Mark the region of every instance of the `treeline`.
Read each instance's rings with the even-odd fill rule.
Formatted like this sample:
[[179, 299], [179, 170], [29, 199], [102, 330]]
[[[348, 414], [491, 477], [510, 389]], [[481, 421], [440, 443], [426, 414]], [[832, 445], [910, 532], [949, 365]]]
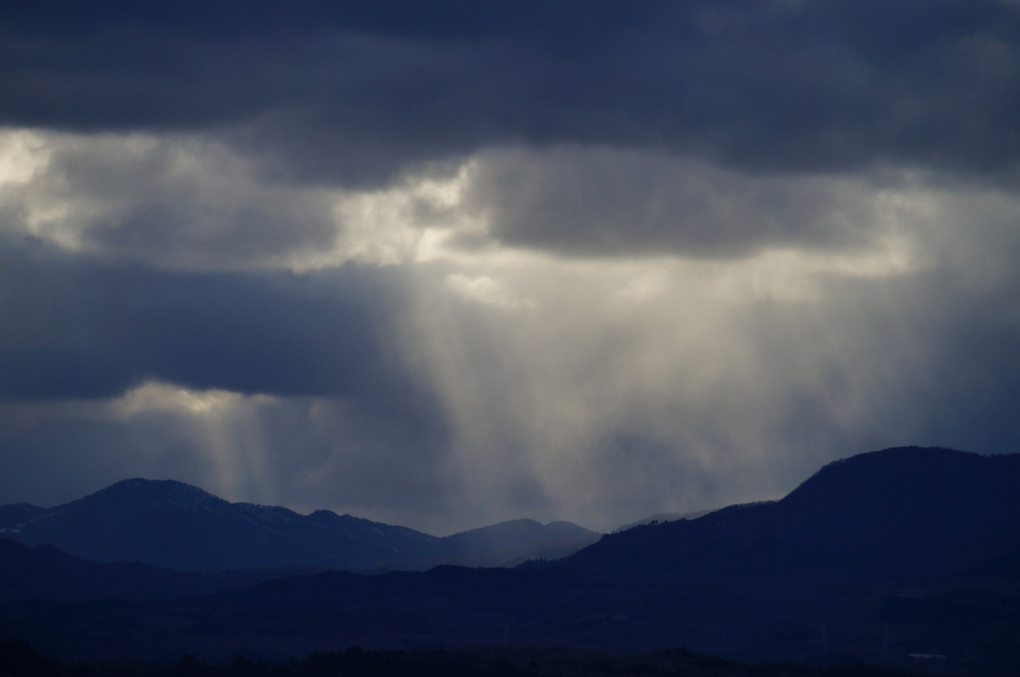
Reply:
[[813, 667], [794, 665], [749, 666], [691, 652], [684, 649], [639, 656], [608, 654], [575, 649], [508, 647], [387, 651], [352, 648], [342, 652], [312, 654], [307, 659], [276, 662], [238, 657], [226, 664], [209, 664], [186, 654], [175, 662], [122, 664], [66, 662], [43, 656], [22, 640], [0, 638], [0, 675], [7, 677], [480, 677], [745, 677], [904, 677], [905, 673], [868, 666]]

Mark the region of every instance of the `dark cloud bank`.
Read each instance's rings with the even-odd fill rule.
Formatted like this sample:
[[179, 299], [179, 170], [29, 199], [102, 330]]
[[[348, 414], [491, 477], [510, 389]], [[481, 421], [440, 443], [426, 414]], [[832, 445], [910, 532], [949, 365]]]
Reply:
[[378, 180], [413, 164], [460, 156], [493, 145], [581, 143], [634, 146], [700, 154], [731, 165], [763, 171], [834, 169], [889, 163], [1015, 176], [1020, 148], [1020, 75], [1017, 71], [1020, 12], [1015, 4], [985, 0], [730, 2], [482, 2], [299, 3], [275, 9], [207, 3], [107, 3], [86, 8], [75, 3], [22, 4], [5, 13], [0, 117], [9, 124], [81, 130], [165, 130], [229, 128], [235, 141], [266, 153], [308, 179]]
[[42, 246], [6, 245], [0, 246], [5, 289], [10, 291], [1, 307], [6, 358], [0, 371], [0, 394], [11, 399], [50, 399], [112, 397], [148, 379], [169, 381], [194, 389], [219, 388], [248, 394], [295, 395], [341, 395], [391, 387], [400, 376], [387, 367], [385, 316], [396, 311], [392, 283], [370, 269], [349, 267], [314, 276], [297, 276], [280, 273], [208, 274], [169, 272], [56, 253]]

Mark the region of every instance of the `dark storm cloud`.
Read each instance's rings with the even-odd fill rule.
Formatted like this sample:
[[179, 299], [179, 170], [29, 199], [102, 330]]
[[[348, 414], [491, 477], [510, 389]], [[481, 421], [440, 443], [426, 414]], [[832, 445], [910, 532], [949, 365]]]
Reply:
[[750, 175], [722, 170], [714, 166], [664, 155], [605, 149], [563, 148], [543, 153], [502, 152], [482, 155], [475, 161], [466, 181], [464, 209], [486, 215], [493, 235], [506, 243], [583, 256], [643, 255], [673, 252], [688, 256], [711, 257], [745, 256], [763, 248], [788, 246], [835, 250], [866, 247], [883, 233], [874, 198], [883, 185], [880, 179], [802, 175]]
[[0, 52], [5, 77], [0, 88], [0, 118], [7, 124], [50, 126], [82, 130], [232, 128], [234, 141], [275, 156], [301, 175], [375, 182], [416, 164], [469, 154], [485, 146], [570, 143], [625, 145], [701, 154], [731, 165], [762, 170], [860, 167], [875, 162], [917, 164], [975, 173], [1015, 172], [1020, 146], [1020, 8], [1006, 2], [933, 0], [761, 2], [559, 2], [493, 3], [466, 2], [300, 3], [271, 11], [247, 5], [119, 3], [98, 6], [26, 4], [7, 13]]
[[3, 327], [0, 396], [15, 399], [111, 398], [149, 379], [160, 380], [195, 389], [220, 389], [249, 394], [351, 396], [399, 411], [402, 400], [414, 401], [413, 384], [390, 353], [387, 316], [399, 312], [393, 281], [384, 271], [350, 266], [308, 276], [267, 273], [206, 274], [157, 271], [57, 253], [41, 245], [5, 241], [0, 248], [0, 323]]

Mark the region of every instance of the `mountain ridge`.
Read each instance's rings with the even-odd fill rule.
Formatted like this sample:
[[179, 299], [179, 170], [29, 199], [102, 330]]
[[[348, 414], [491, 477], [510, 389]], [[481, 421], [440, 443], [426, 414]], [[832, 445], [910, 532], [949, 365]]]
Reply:
[[940, 575], [981, 566], [985, 559], [995, 556], [1003, 535], [1020, 536], [1020, 455], [987, 456], [941, 448], [901, 447], [861, 454], [827, 464], [778, 501], [730, 506], [694, 519], [647, 525], [611, 534], [556, 564], [601, 574], [651, 577], [760, 576], [768, 573], [807, 574], [859, 573], [895, 575], [922, 571]]
[[[283, 658], [356, 646], [386, 649], [508, 644], [586, 647], [621, 652], [653, 651], [679, 646], [751, 662], [828, 664], [858, 662], [917, 670], [917, 656], [937, 655], [942, 673], [984, 677], [1019, 674], [1020, 664], [1020, 495], [1020, 456], [988, 457], [954, 452], [892, 449], [825, 466], [780, 501], [729, 506], [695, 519], [648, 525], [609, 535], [570, 556], [553, 562], [532, 561], [516, 568], [435, 567], [427, 571], [396, 571], [370, 576], [343, 570], [282, 577], [246, 586], [177, 599], [111, 599], [61, 602], [19, 599], [0, 604], [0, 636], [15, 636], [68, 659], [173, 659], [185, 652], [218, 661], [238, 655]], [[40, 569], [60, 554], [13, 545]], [[114, 568], [79, 562], [85, 576], [123, 575]], [[138, 570], [138, 580], [151, 575], [161, 586], [163, 573]], [[504, 528], [526, 530], [534, 525], [519, 519]], [[46, 570], [58, 587], [64, 575], [59, 568]]]
[[49, 508], [41, 508], [25, 503], [0, 506], [0, 535], [29, 545], [51, 544], [75, 556], [100, 562], [133, 561], [180, 570], [276, 568], [336, 568], [358, 570], [421, 569], [445, 563], [491, 566], [517, 563], [536, 556], [562, 556], [596, 540], [599, 535], [574, 524], [552, 522], [545, 526], [533, 521], [512, 520], [443, 537], [327, 510], [317, 510], [305, 516], [285, 507], [226, 501], [198, 487], [177, 481], [131, 478], [116, 482], [85, 497]]

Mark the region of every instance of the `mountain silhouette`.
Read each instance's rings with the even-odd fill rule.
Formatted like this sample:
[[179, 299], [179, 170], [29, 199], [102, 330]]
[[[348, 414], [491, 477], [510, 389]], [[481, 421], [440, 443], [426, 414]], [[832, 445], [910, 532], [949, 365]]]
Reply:
[[[515, 568], [436, 567], [430, 570], [367, 575], [344, 571], [291, 576], [236, 589], [178, 599], [59, 601], [18, 600], [0, 604], [0, 636], [19, 637], [59, 657], [93, 660], [171, 660], [185, 652], [212, 660], [230, 660], [235, 654], [279, 659], [356, 646], [391, 649], [507, 644], [593, 648], [617, 652], [646, 652], [681, 646], [742, 661], [821, 664], [862, 662], [909, 669], [929, 668], [955, 675], [1020, 675], [1020, 456], [983, 456], [958, 451], [909, 447], [864, 454], [825, 466], [780, 501], [728, 507], [694, 519], [647, 525], [603, 537], [599, 542], [557, 561], [531, 561]], [[487, 532], [526, 540], [534, 525], [522, 520]], [[218, 511], [232, 504], [172, 486], [185, 504], [213, 501]], [[464, 552], [485, 542], [486, 530], [450, 539]]]
[[0, 535], [29, 545], [50, 544], [81, 558], [106, 562], [125, 561], [183, 570], [222, 569], [360, 569], [425, 568], [442, 563], [501, 565], [535, 557], [564, 555], [598, 539], [598, 534], [568, 523], [553, 523], [547, 526], [528, 520], [518, 520], [441, 538], [410, 529], [323, 510], [303, 515], [282, 507], [229, 502], [193, 486], [172, 480], [128, 479], [75, 501], [47, 509], [25, 504], [0, 506]]
[[599, 542], [556, 564], [598, 575], [627, 578], [707, 579], [725, 577], [909, 577], [963, 575], [996, 565], [1020, 547], [1020, 455], [987, 456], [939, 448], [903, 447], [868, 453], [828, 464], [780, 501], [726, 507], [696, 519], [647, 525], [604, 536]]

